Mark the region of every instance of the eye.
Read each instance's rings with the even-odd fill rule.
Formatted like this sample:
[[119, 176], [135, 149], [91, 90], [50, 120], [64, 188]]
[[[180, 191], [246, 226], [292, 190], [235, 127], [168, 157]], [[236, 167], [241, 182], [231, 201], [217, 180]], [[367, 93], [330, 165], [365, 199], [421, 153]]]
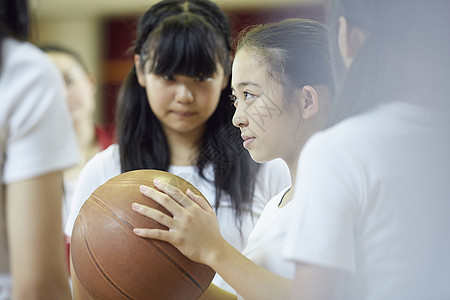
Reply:
[[199, 76], [194, 79], [198, 82], [202, 82], [209, 81], [213, 78], [205, 76], [204, 76]]
[[232, 94], [230, 94], [229, 97], [231, 101], [231, 105], [234, 105], [236, 108], [238, 104], [238, 100], [236, 96]]
[[162, 78], [167, 81], [174, 81], [175, 79], [173, 75], [161, 75]]
[[247, 100], [252, 98], [256, 96], [248, 92], [243, 92], [244, 98], [244, 100]]

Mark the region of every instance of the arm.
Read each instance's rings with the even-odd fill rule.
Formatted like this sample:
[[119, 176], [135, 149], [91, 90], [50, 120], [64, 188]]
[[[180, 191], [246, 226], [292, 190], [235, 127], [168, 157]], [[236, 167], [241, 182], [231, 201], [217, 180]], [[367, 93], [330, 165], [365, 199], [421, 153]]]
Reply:
[[136, 234], [143, 237], [159, 239], [171, 243], [190, 259], [208, 265], [218, 273], [241, 295], [246, 299], [286, 299], [289, 295], [291, 280], [274, 274], [260, 267], [248, 259], [224, 240], [220, 233], [219, 226], [214, 212], [205, 199], [195, 195], [189, 190], [185, 194], [178, 189], [165, 183], [155, 181], [155, 186], [159, 189], [147, 188], [141, 188], [142, 193], [165, 207], [174, 217], [170, 217], [157, 210], [141, 205], [133, 204], [133, 209], [139, 213], [152, 219], [169, 228], [169, 230], [145, 229], [135, 229]]
[[339, 287], [341, 287], [345, 277], [346, 276], [344, 272], [301, 263], [297, 263], [295, 277], [293, 281], [291, 296], [289, 299], [294, 300], [327, 300], [332, 299], [337, 300], [342, 298], [339, 295]]
[[14, 299], [71, 299], [67, 270], [64, 257], [64, 248], [61, 219], [62, 176], [61, 172], [54, 172], [45, 175], [11, 184], [6, 186], [7, 223], [11, 273], [14, 284], [13, 289]]

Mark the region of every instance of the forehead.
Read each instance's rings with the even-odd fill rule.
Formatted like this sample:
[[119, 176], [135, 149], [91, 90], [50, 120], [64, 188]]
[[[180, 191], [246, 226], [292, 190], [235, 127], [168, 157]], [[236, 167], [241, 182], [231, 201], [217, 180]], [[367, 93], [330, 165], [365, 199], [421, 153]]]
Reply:
[[253, 83], [258, 85], [262, 87], [269, 85], [278, 84], [269, 76], [267, 63], [262, 59], [260, 55], [254, 51], [250, 50], [243, 49], [238, 51], [235, 56], [233, 63], [232, 72], [232, 80], [231, 84], [233, 89], [237, 90], [241, 87], [243, 83]]
[[49, 52], [47, 53], [57, 66], [62, 72], [70, 72], [79, 71], [83, 72], [83, 69], [73, 57], [65, 53], [57, 52]]

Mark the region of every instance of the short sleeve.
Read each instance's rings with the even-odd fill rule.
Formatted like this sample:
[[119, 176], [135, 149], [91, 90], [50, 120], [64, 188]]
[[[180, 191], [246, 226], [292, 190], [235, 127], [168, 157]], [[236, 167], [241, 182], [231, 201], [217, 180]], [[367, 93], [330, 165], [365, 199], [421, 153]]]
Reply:
[[60, 170], [76, 165], [79, 161], [79, 155], [76, 140], [66, 102], [63, 81], [57, 69], [43, 53], [30, 44], [15, 42], [19, 45], [14, 49], [14, 53], [7, 57], [5, 61], [5, 67], [1, 82], [2, 99], [4, 107], [3, 116], [6, 120], [4, 129], [7, 135], [6, 156], [4, 163], [3, 182], [8, 183], [26, 179], [53, 171]]
[[294, 196], [296, 200], [292, 209], [294, 210], [288, 230], [284, 253], [285, 258], [299, 262], [351, 272], [355, 271], [355, 237], [354, 226], [358, 219], [358, 206], [356, 202], [358, 198], [361, 170], [345, 148], [336, 143], [325, 134], [319, 133], [312, 137], [302, 152], [299, 163]]

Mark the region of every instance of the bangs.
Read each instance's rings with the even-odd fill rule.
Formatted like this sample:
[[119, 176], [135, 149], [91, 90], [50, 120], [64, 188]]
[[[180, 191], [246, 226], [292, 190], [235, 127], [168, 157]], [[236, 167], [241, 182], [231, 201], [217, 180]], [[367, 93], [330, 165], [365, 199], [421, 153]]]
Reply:
[[146, 71], [159, 75], [182, 75], [190, 77], [210, 77], [216, 72], [217, 66], [217, 62], [221, 63], [225, 70], [226, 57], [225, 59], [226, 46], [221, 37], [211, 25], [198, 16], [187, 12], [165, 19], [149, 37], [144, 52], [146, 52], [147, 59], [144, 58], [144, 63], [147, 68]]

